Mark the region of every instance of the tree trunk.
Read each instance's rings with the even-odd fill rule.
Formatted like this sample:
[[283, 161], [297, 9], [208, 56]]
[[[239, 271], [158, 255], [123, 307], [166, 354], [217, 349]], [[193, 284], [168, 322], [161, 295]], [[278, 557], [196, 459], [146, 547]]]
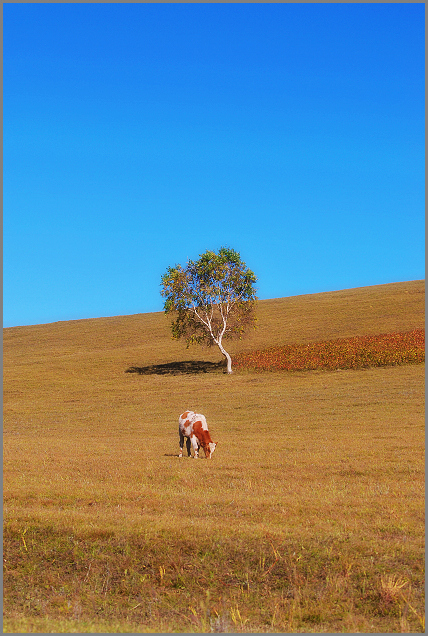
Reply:
[[230, 374], [232, 373], [232, 361], [231, 357], [227, 351], [226, 351], [222, 345], [221, 341], [217, 341], [218, 347], [219, 345], [220, 350], [225, 357], [227, 361], [227, 373]]

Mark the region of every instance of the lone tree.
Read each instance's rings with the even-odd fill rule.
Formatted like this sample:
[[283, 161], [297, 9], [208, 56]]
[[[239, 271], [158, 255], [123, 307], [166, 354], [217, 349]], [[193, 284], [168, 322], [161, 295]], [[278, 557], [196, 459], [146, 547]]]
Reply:
[[222, 247], [217, 253], [208, 250], [196, 261], [189, 261], [185, 269], [178, 265], [168, 268], [162, 279], [162, 295], [166, 298], [164, 306], [165, 314], [172, 314], [174, 319], [171, 325], [173, 339], [184, 337], [188, 346], [194, 343], [210, 345], [216, 344], [227, 361], [227, 373], [232, 373], [232, 358], [223, 346], [223, 339], [241, 336], [247, 327], [254, 324], [254, 307], [256, 299], [254, 284], [257, 278], [241, 259], [239, 253], [230, 248]]

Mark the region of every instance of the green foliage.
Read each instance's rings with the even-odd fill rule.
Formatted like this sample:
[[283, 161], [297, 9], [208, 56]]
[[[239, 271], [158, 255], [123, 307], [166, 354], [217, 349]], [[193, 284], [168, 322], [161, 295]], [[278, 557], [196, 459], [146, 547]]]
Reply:
[[200, 256], [199, 260], [189, 261], [185, 269], [180, 265], [168, 268], [162, 279], [162, 294], [165, 298], [164, 310], [166, 314], [172, 314], [174, 318], [171, 326], [174, 339], [186, 338], [187, 347], [194, 342], [210, 346], [216, 344], [221, 347], [222, 338], [241, 337], [247, 327], [255, 322], [253, 312], [256, 296], [255, 285], [256, 277], [241, 259], [239, 253], [230, 248], [222, 247], [217, 253], [209, 250]]

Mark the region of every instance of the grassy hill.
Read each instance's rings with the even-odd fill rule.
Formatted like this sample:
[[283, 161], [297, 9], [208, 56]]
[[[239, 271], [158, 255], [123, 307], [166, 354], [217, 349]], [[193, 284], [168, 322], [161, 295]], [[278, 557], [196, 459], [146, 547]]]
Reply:
[[[424, 327], [424, 280], [398, 283], [308, 295], [259, 301], [257, 308], [258, 327], [242, 340], [229, 345], [232, 353], [283, 344], [311, 342], [360, 335], [373, 335], [397, 331], [407, 331]], [[203, 359], [218, 361], [222, 357], [217, 348], [205, 349], [196, 346], [186, 350], [182, 342], [172, 341], [168, 318], [161, 312], [55, 323], [4, 329], [5, 363], [16, 361], [32, 363], [41, 358], [62, 359], [73, 364], [78, 360], [90, 362], [100, 356], [106, 361], [126, 365], [137, 365], [160, 364], [185, 359], [194, 360]]]
[[[189, 348], [171, 340], [168, 321], [162, 313], [153, 313], [4, 329], [4, 406], [5, 630], [10, 631], [118, 632], [125, 631], [423, 631], [424, 471], [424, 365], [336, 372], [202, 374], [142, 375], [126, 373], [126, 369], [187, 360], [220, 361], [218, 349]], [[272, 346], [424, 328], [424, 280], [363, 288], [264, 301], [258, 303], [258, 329], [244, 340], [230, 344], [231, 354]], [[177, 415], [189, 407], [205, 414], [218, 447], [212, 461], [178, 459]]]

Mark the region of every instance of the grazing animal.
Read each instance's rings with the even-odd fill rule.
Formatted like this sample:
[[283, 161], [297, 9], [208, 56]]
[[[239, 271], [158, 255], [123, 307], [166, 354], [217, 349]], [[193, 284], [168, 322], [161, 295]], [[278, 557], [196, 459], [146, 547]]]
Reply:
[[191, 445], [193, 446], [194, 452], [194, 457], [198, 459], [199, 453], [199, 449], [202, 445], [206, 459], [211, 458], [217, 444], [212, 441], [205, 417], [192, 411], [186, 411], [179, 416], [179, 440], [180, 450], [179, 457], [183, 457], [183, 452], [184, 438], [186, 438], [186, 444], [188, 456], [191, 456]]

